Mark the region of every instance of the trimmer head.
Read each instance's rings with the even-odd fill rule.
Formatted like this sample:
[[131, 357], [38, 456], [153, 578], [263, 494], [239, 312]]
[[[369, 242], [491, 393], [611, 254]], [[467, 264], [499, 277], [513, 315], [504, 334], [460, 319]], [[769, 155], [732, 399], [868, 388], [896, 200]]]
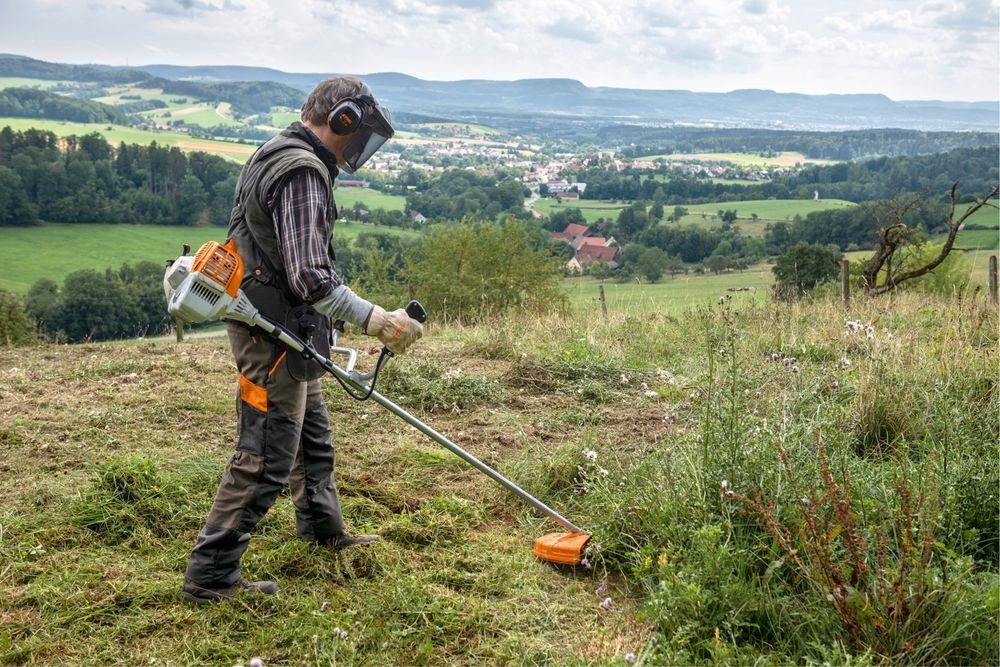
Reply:
[[577, 565], [582, 561], [584, 547], [591, 537], [589, 533], [579, 532], [571, 532], [567, 533], [551, 533], [540, 537], [535, 541], [534, 552], [535, 556], [548, 562], [566, 565]]

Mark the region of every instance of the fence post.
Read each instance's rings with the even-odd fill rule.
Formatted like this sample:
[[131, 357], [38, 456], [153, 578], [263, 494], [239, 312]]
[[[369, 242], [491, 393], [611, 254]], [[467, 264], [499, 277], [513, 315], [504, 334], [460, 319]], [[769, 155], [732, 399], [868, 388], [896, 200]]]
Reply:
[[176, 336], [176, 342], [183, 342], [184, 337], [183, 326], [183, 321], [178, 317], [176, 320], [175, 332]]
[[996, 305], [998, 302], [998, 259], [996, 255], [991, 255], [989, 258], [989, 289], [991, 301]]
[[849, 260], [843, 259], [841, 262], [841, 272], [842, 294], [844, 305], [849, 305], [850, 299], [850, 285], [849, 264]]
[[602, 317], [606, 323], [608, 319], [608, 313], [607, 309], [605, 291], [603, 283], [599, 287], [599, 298], [601, 305]]

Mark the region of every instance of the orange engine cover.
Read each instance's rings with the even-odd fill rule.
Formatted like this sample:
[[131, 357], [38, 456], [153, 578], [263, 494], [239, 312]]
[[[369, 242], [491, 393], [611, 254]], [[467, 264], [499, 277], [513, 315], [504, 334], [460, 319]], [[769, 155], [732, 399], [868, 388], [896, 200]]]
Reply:
[[581, 561], [584, 547], [591, 537], [590, 534], [579, 532], [577, 533], [552, 533], [539, 537], [535, 542], [533, 553], [539, 558], [548, 562], [567, 565], [578, 565]]

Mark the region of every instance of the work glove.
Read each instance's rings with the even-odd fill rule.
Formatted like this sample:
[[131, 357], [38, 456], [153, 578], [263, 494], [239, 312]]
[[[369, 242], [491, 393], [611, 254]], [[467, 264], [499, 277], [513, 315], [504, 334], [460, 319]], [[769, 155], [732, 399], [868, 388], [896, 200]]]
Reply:
[[393, 354], [401, 354], [411, 345], [422, 336], [423, 327], [420, 323], [408, 316], [404, 309], [387, 312], [375, 304], [370, 314], [364, 330], [367, 335], [376, 336]]

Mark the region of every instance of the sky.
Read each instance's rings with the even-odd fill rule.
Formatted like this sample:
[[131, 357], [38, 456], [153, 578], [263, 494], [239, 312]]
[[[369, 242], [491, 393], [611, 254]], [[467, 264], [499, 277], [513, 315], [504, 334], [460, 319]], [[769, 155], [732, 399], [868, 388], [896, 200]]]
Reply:
[[894, 99], [993, 100], [1000, 98], [1000, 0], [544, 0], [0, 0], [0, 51], [58, 62], [111, 64], [252, 65], [297, 72], [346, 73], [400, 72], [433, 80], [568, 77], [592, 86], [715, 91], [754, 88], [806, 93], [883, 93]]

